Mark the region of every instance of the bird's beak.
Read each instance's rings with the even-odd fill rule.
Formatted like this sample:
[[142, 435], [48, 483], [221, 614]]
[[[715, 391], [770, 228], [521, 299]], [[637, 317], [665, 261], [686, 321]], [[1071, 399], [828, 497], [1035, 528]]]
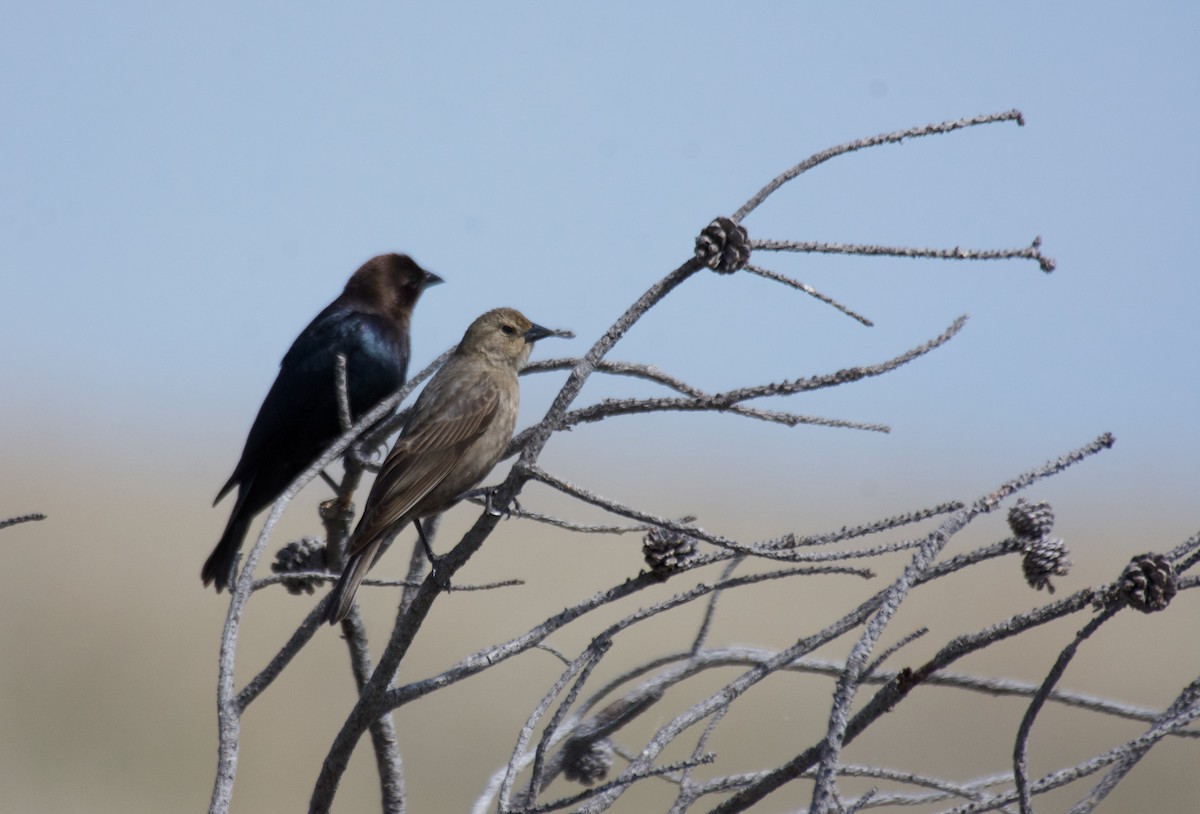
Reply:
[[542, 338], [555, 335], [557, 332], [534, 323], [522, 336], [526, 342], [531, 344]]
[[443, 283], [445, 281], [440, 276], [428, 271], [424, 271], [425, 277], [423, 287], [424, 288]]

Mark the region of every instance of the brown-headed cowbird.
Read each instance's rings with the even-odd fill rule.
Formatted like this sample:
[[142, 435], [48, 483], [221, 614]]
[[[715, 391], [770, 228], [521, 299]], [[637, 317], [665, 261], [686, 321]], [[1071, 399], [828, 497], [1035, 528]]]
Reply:
[[409, 326], [413, 308], [425, 287], [442, 282], [441, 278], [423, 269], [406, 254], [384, 254], [368, 261], [351, 276], [340, 296], [325, 308], [299, 335], [281, 361], [280, 370], [253, 423], [238, 464], [213, 505], [238, 485], [237, 497], [223, 535], [203, 567], [201, 576], [205, 585], [214, 583], [218, 593], [230, 584], [234, 562], [253, 517], [276, 500], [294, 478], [314, 462], [340, 434], [335, 377], [337, 355], [346, 357], [348, 397], [352, 418], [362, 415], [405, 383], [410, 352]]
[[518, 372], [527, 361], [534, 342], [553, 333], [510, 308], [499, 308], [483, 314], [472, 323], [454, 352], [421, 393], [407, 421], [373, 484], [360, 520], [347, 545], [348, 562], [331, 595], [325, 618], [332, 625], [345, 617], [353, 605], [355, 593], [378, 554], [381, 546], [411, 520], [431, 556], [419, 519], [446, 510], [483, 479], [500, 459], [513, 435], [519, 404]]

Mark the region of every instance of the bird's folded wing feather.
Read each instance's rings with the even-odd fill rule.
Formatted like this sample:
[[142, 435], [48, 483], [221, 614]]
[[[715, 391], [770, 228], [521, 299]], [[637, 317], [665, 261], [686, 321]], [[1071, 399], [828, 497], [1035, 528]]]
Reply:
[[453, 390], [437, 400], [439, 409], [425, 414], [414, 414], [382, 466], [364, 509], [362, 518], [348, 547], [347, 555], [354, 555], [382, 535], [446, 478], [469, 446], [481, 436], [495, 418], [500, 394], [494, 382], [484, 374], [467, 381], [456, 381]]
[[250, 429], [241, 458], [231, 477], [218, 494], [214, 504], [239, 483], [252, 478], [264, 463], [294, 457], [298, 459], [296, 474], [307, 465], [307, 459], [320, 453], [322, 445], [333, 439], [325, 437], [337, 431], [336, 419], [335, 360], [339, 353], [352, 357], [374, 327], [359, 314], [334, 310], [332, 306], [321, 313], [297, 338], [281, 362], [278, 375], [267, 394]]

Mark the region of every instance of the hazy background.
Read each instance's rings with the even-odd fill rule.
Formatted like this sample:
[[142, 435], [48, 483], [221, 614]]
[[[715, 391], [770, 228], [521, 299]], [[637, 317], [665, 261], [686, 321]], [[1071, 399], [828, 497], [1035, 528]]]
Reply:
[[[0, 378], [0, 518], [40, 510], [49, 520], [0, 532], [0, 798], [6, 811], [194, 811], [206, 808], [215, 764], [215, 661], [226, 601], [200, 589], [198, 569], [224, 524], [229, 505], [211, 509], [286, 346], [364, 259], [403, 250], [448, 280], [422, 300], [414, 324], [415, 368], [451, 345], [478, 312], [505, 304], [580, 338], [545, 343], [538, 356], [581, 353], [631, 300], [690, 254], [694, 235], [716, 214], [729, 214], [779, 171], [828, 146], [880, 132], [1018, 107], [1028, 119], [844, 156], [794, 181], [745, 221], [752, 237], [972, 248], [1024, 247], [1039, 233], [1060, 268], [1047, 277], [1032, 262], [974, 263], [756, 254], [756, 262], [806, 281], [876, 320], [868, 330], [809, 298], [751, 275], [698, 275], [627, 336], [612, 358], [649, 362], [712, 391], [881, 361], [935, 335], [962, 312], [973, 318], [952, 344], [888, 377], [768, 406], [893, 426], [891, 435], [761, 424], [727, 416], [627, 417], [554, 439], [543, 463], [591, 489], [743, 539], [830, 529], [982, 491], [1110, 430], [1117, 447], [1031, 492], [1053, 502], [1077, 568], [1057, 584], [1067, 591], [1113, 578], [1132, 554], [1172, 547], [1196, 530], [1197, 283], [1199, 11], [1195, 5], [861, 4], [834, 6], [693, 3], [575, 4], [211, 4], [185, 10], [158, 3], [0, 5]], [[516, 522], [504, 524], [464, 579], [527, 578], [528, 587], [444, 597], [405, 664], [405, 678], [424, 676], [640, 569], [637, 537], [579, 541]], [[560, 668], [550, 655], [532, 654], [398, 716], [414, 810], [461, 810], [511, 751], [517, 727]], [[235, 811], [303, 811], [320, 760], [353, 699], [343, 646], [324, 632], [245, 718]], [[933, 690], [914, 697], [847, 758], [966, 778], [1005, 768], [1022, 705]], [[1161, 708], [1200, 670], [1196, 597], [1185, 594], [1161, 617], [1122, 618], [1069, 669], [1062, 686]], [[830, 681], [778, 678], [763, 684], [759, 713], [713, 744], [742, 769], [759, 768], [801, 749], [823, 732]], [[731, 599], [714, 635], [725, 641], [782, 646], [878, 587], [832, 577]], [[932, 622], [930, 641], [905, 650], [897, 663], [915, 662], [944, 640], [1045, 600], [1025, 587], [1014, 560], [988, 565], [977, 588], [947, 587], [895, 620], [896, 635]], [[1174, 743], [1140, 766], [1104, 810], [1194, 811], [1200, 798], [1195, 745]], [[1062, 714], [1039, 723], [1030, 748], [1035, 773], [1078, 760], [1144, 730]], [[251, 603], [240, 653], [239, 683], [264, 662], [315, 600], [271, 594]], [[983, 673], [1040, 678], [1083, 620], [966, 665]], [[378, 796], [372, 761], [360, 752], [338, 798], [341, 810], [371, 810]], [[678, 646], [680, 631], [668, 623], [612, 652], [613, 664]], [[317, 530], [315, 483], [288, 512], [274, 545]], [[525, 423], [542, 413], [560, 377], [525, 380]], [[396, 597], [374, 590], [366, 608], [373, 632], [383, 633]], [[955, 540], [951, 553], [1004, 536], [999, 516]], [[591, 516], [530, 487], [525, 506]], [[647, 387], [594, 381], [580, 403]], [[807, 802], [806, 783], [763, 804], [771, 812]], [[552, 642], [577, 649], [594, 626]], [[465, 507], [447, 521], [447, 533], [473, 519]], [[849, 641], [820, 655], [844, 658]]]

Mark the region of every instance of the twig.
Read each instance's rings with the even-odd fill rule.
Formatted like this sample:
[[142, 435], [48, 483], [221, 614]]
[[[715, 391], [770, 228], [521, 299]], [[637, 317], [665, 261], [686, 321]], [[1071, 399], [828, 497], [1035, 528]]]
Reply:
[[735, 223], [739, 223], [781, 186], [805, 172], [835, 157], [867, 148], [890, 143], [899, 143], [906, 139], [946, 133], [972, 126], [1008, 121], [1014, 121], [1023, 126], [1024, 122], [1021, 112], [1015, 110], [990, 114], [933, 124], [929, 124], [894, 132], [881, 134], [844, 143], [818, 153], [786, 170], [766, 185], [730, 217]]
[[811, 807], [814, 814], [824, 814], [834, 806], [837, 795], [835, 787], [836, 769], [849, 721], [849, 710], [873, 646], [921, 575], [928, 570], [951, 536], [969, 523], [972, 515], [964, 510], [947, 519], [934, 533], [930, 534], [901, 575], [885, 593], [876, 612], [848, 657], [844, 671], [838, 678], [826, 736], [823, 742]]
[[[923, 678], [923, 686], [938, 686], [963, 689], [995, 696], [1033, 697], [1038, 690], [1038, 685], [1005, 678], [974, 676], [940, 671]], [[1152, 723], [1159, 715], [1159, 711], [1123, 704], [1093, 696], [1053, 689], [1048, 696], [1048, 701], [1116, 717]], [[802, 659], [787, 669], [834, 676], [839, 675], [844, 669], [844, 663]], [[887, 685], [900, 679], [912, 671], [878, 671], [865, 678], [866, 683]], [[1173, 733], [1180, 737], [1200, 739], [1200, 731], [1185, 730]]]
[[1028, 247], [990, 250], [964, 249], [960, 247], [947, 248], [923, 248], [799, 241], [753, 240], [751, 244], [754, 250], [880, 256], [961, 260], [981, 260], [1026, 259], [1037, 261], [1043, 273], [1052, 273], [1056, 267], [1055, 261], [1041, 252], [1041, 239], [1039, 235]]
[[339, 425], [342, 432], [348, 431], [353, 425], [348, 389], [347, 357], [342, 353], [337, 353], [335, 360], [335, 390], [337, 397], [337, 402]]
[[1035, 694], [1020, 724], [1015, 741], [1013, 757], [1013, 766], [1016, 789], [1022, 814], [1032, 814], [1032, 804], [1029, 791], [1027, 758], [1028, 740], [1034, 720], [1081, 644], [1121, 609], [1121, 604], [1111, 604], [1101, 614], [1088, 622], [1076, 635], [1073, 641], [1062, 651], [1048, 674]]
[[[557, 695], [569, 675], [576, 676], [571, 688], [560, 704], [545, 728], [536, 748], [532, 773], [526, 798], [531, 805], [537, 798], [545, 784], [545, 757], [553, 735], [558, 729], [569, 708], [573, 705], [580, 691], [599, 662], [612, 647], [612, 638], [602, 635], [595, 638], [563, 675], [562, 683], [546, 695], [547, 702]], [[548, 702], [546, 707], [534, 711], [522, 732], [523, 736], [527, 728], [529, 733], [548, 708]], [[507, 808], [505, 789], [501, 788], [501, 808]], [[519, 750], [524, 751], [526, 740], [518, 745]]]
[[[606, 399], [596, 404], [573, 411], [566, 416], [562, 429], [624, 415], [641, 414], [655, 412], [727, 412], [792, 427], [803, 425], [853, 429], [883, 433], [890, 433], [890, 428], [885, 424], [862, 422], [816, 416], [809, 416], [745, 407], [735, 403], [729, 403], [721, 394], [704, 399], [656, 398], [640, 399], [636, 398]], [[785, 391], [775, 395], [785, 395]]]
[[[689, 807], [692, 797], [692, 788], [693, 767], [689, 766], [683, 771], [679, 780], [679, 791], [676, 800], [669, 814], [683, 813]], [[692, 759], [697, 760], [704, 755], [707, 744], [713, 732], [731, 708], [725, 707], [713, 714], [698, 738], [697, 742], [692, 751]]]
[[[862, 678], [864, 682], [868, 681], [888, 659], [901, 649], [910, 643], [926, 635], [930, 630], [926, 627], [922, 627], [903, 637], [898, 641], [886, 649], [862, 670]], [[842, 671], [844, 674], [845, 666]]]
[[775, 542], [761, 544], [783, 547], [803, 547], [830, 544], [898, 528], [926, 520], [936, 516], [952, 513], [963, 508], [964, 504], [958, 501], [951, 501], [932, 507], [918, 510], [851, 527], [844, 527], [837, 532], [799, 537], [792, 534], [785, 535]]
[[22, 515], [0, 520], [0, 530], [8, 527], [28, 522], [38, 521], [46, 519], [46, 515], [39, 513], [29, 513], [31, 514]]
[[[761, 665], [778, 654], [774, 651], [749, 647], [724, 647], [695, 652], [666, 655], [631, 670], [614, 678], [580, 706], [581, 715], [623, 685], [653, 671], [673, 664], [677, 666], [638, 686], [632, 693], [661, 692], [693, 675], [710, 669], [739, 666], [746, 667]], [[1030, 698], [1036, 694], [1038, 685], [1008, 679], [976, 676], [938, 671], [922, 679], [922, 685], [962, 689], [991, 695]], [[1131, 706], [1096, 697], [1053, 689], [1047, 698], [1051, 702], [1125, 719], [1153, 723], [1161, 714], [1159, 710]], [[836, 677], [845, 670], [844, 662], [801, 658], [779, 668], [784, 672], [799, 672]], [[906, 669], [898, 671], [876, 671], [864, 678], [864, 684], [889, 685], [899, 681], [911, 682], [912, 670]], [[1183, 730], [1172, 733], [1178, 737], [1200, 739], [1200, 730]], [[1085, 604], [1086, 596], [1081, 598], [1080, 607]]]
[[[763, 385], [740, 388], [709, 396], [705, 399], [693, 398], [684, 399], [672, 398], [609, 400], [567, 414], [559, 426], [563, 428], [627, 413], [671, 410], [676, 411], [718, 411], [727, 410], [744, 401], [769, 396], [778, 396], [818, 390], [885, 374], [924, 355], [946, 343], [962, 329], [968, 318], [964, 315], [956, 319], [942, 334], [893, 358], [878, 364], [843, 369], [834, 373]], [[813, 423], [831, 426], [850, 426], [850, 422], [836, 420], [803, 418], [797, 423]], [[858, 425], [858, 429], [887, 430], [880, 425]]]
[[[600, 496], [560, 479], [537, 467], [529, 467], [526, 471], [530, 477], [582, 501], [614, 513], [661, 528], [675, 531], [726, 549], [733, 555], [749, 555], [772, 560], [794, 562], [826, 562], [877, 556], [920, 546], [919, 541], [907, 541], [877, 546], [867, 550], [821, 554], [804, 553], [788, 549], [782, 541], [795, 539], [794, 534], [759, 544], [744, 544], [719, 535], [712, 534], [694, 526], [650, 514], [615, 501]], [[715, 557], [710, 559], [698, 559], [692, 566], [717, 561], [724, 557]]]
[[[579, 533], [620, 535], [648, 531], [652, 526], [644, 524], [633, 526], [629, 526], [598, 524], [580, 524], [560, 518], [530, 511], [523, 508], [513, 507], [509, 511], [513, 518], [525, 519]], [[469, 495], [466, 499], [470, 502], [481, 507], [486, 505], [486, 498]]]
[[1166, 554], [1167, 558], [1175, 562], [1175, 569], [1178, 574], [1183, 574], [1200, 561], [1200, 531], [1178, 546]]
[[[256, 591], [274, 585], [296, 580], [333, 583], [339, 579], [339, 575], [323, 571], [298, 571], [273, 575], [255, 580], [252, 587]], [[525, 580], [516, 578], [486, 583], [472, 584], [466, 583], [454, 585], [454, 592], [464, 592], [494, 590], [500, 588], [526, 585]], [[362, 585], [376, 587], [416, 587], [421, 584], [421, 580], [401, 579], [388, 579], [369, 577], [363, 580]]]
[[327, 599], [326, 597], [313, 608], [290, 638], [271, 660], [237, 695], [234, 700], [235, 706], [238, 716], [278, 677], [295, 656], [320, 628]]
[[576, 794], [536, 807], [519, 809], [513, 814], [544, 814], [574, 805], [618, 788], [625, 788], [640, 780], [672, 774], [680, 770], [710, 763], [716, 758], [711, 755], [704, 755], [698, 758], [666, 766], [652, 768], [635, 776], [623, 776], [619, 779], [584, 790]]
[[1117, 763], [1093, 789], [1070, 810], [1069, 814], [1089, 814], [1139, 761], [1157, 741], [1186, 724], [1200, 717], [1200, 677], [1189, 684], [1155, 722], [1151, 730], [1140, 738], [1129, 743], [1118, 758]]
[[[1112, 771], [1127, 772], [1124, 762], [1130, 760], [1134, 763], [1162, 738], [1174, 733], [1200, 717], [1200, 706], [1197, 702], [1197, 695], [1200, 691], [1200, 678], [1185, 687], [1180, 695], [1149, 731], [1140, 736], [1068, 769], [1053, 772], [1030, 784], [1030, 791], [1034, 794], [1043, 793], [1069, 784], [1114, 764], [1119, 766]], [[969, 814], [996, 809], [1018, 799], [1016, 789], [948, 810], [942, 814]], [[1106, 783], [1102, 780], [1100, 785], [1076, 805], [1081, 812], [1095, 807], [1091, 797]]]
[[[920, 805], [952, 798], [983, 799], [983, 789], [1006, 783], [1010, 778], [1006, 775], [982, 778], [968, 783], [953, 783], [942, 779], [873, 766], [841, 765], [838, 775], [848, 777], [867, 777], [919, 786], [935, 790], [934, 794], [879, 794], [872, 798], [870, 807], [880, 807], [886, 805]], [[765, 773], [761, 772], [714, 779], [694, 789], [695, 797], [745, 788], [762, 778]], [[813, 772], [806, 772], [804, 776], [809, 777]]]
[[[364, 433], [360, 444], [363, 448], [374, 449], [383, 445], [388, 437], [397, 431], [406, 421], [411, 407], [395, 411], [408, 395], [415, 390], [417, 386], [430, 377], [442, 366], [454, 351], [455, 347], [450, 347], [440, 354], [416, 375], [410, 378], [404, 387], [395, 395], [382, 402], [372, 413], [387, 404], [388, 408], [375, 420], [379, 423], [368, 424], [370, 431]], [[361, 418], [357, 425], [363, 425]]]
[[[706, 605], [705, 612], [698, 630], [691, 647], [692, 655], [700, 652], [706, 639], [716, 612], [717, 602], [721, 595], [722, 591], [714, 591]], [[729, 561], [722, 573], [720, 581], [725, 581], [731, 578], [736, 568], [746, 560], [739, 556]]]
[[[833, 307], [867, 327], [874, 327], [874, 322], [807, 284], [792, 279], [784, 275], [753, 264], [747, 264], [744, 269], [749, 272], [786, 285], [801, 291]], [[752, 246], [757, 246], [757, 241], [751, 241]]]
[[[375, 719], [369, 726], [381, 785], [382, 810], [387, 814], [403, 814], [406, 810], [406, 800], [402, 762], [399, 751], [394, 722], [389, 712]], [[357, 687], [360, 692], [373, 670], [364, 626], [358, 609], [355, 605], [341, 623], [341, 628], [350, 653], [352, 670]]]
[[[671, 375], [666, 373], [654, 365], [606, 360], [600, 360], [595, 367], [595, 372], [644, 380], [659, 384], [686, 395], [698, 398], [706, 397], [706, 393]], [[570, 371], [581, 362], [580, 358], [569, 357], [532, 361], [522, 369], [521, 375], [564, 370]]]

